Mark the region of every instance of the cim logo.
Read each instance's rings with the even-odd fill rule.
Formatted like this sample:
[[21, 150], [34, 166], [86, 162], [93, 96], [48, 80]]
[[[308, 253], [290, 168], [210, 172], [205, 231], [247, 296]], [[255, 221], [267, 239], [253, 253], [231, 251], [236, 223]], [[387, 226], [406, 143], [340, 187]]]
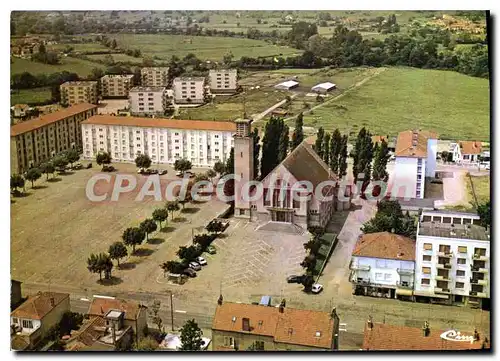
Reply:
[[457, 330], [451, 330], [444, 332], [439, 336], [443, 339], [451, 341], [462, 342], [466, 342], [470, 341], [470, 343], [474, 343], [474, 336], [469, 336], [461, 335], [461, 333], [456, 331]]

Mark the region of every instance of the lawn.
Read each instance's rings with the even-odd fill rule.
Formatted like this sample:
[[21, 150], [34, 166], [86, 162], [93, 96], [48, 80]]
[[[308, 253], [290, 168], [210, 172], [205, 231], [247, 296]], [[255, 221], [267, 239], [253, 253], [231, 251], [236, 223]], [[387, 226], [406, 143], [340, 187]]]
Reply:
[[[321, 126], [330, 131], [337, 127], [346, 132], [357, 131], [365, 125], [372, 133], [394, 135], [403, 130], [418, 128], [436, 131], [441, 139], [463, 139], [486, 140], [490, 138], [489, 91], [489, 80], [471, 77], [450, 71], [427, 70], [410, 68], [388, 68], [362, 85], [323, 107], [304, 117], [304, 124], [317, 127]], [[333, 82], [341, 84], [339, 80], [333, 77]]]
[[466, 178], [467, 182], [467, 191], [468, 199], [471, 204], [474, 204], [475, 202], [472, 189], [470, 179], [472, 182], [474, 187], [474, 191], [476, 195], [478, 203], [481, 204], [487, 202], [490, 198], [490, 176], [471, 176], [469, 181], [468, 177]]
[[141, 49], [144, 55], [156, 56], [162, 59], [168, 59], [173, 55], [183, 57], [190, 53], [194, 53], [199, 59], [221, 61], [225, 53], [232, 52], [234, 59], [238, 59], [244, 56], [254, 57], [280, 55], [287, 56], [295, 54], [300, 54], [302, 50], [299, 50], [285, 46], [279, 46], [267, 43], [263, 41], [243, 38], [213, 37], [174, 35], [138, 34], [119, 34], [112, 37], [117, 40], [120, 47], [124, 48]]
[[11, 105], [18, 104], [27, 104], [38, 103], [43, 102], [51, 98], [51, 91], [49, 87], [44, 87], [40, 88], [28, 89], [15, 90], [11, 95]]
[[62, 51], [63, 50], [68, 46], [72, 47], [74, 52], [86, 52], [103, 51], [107, 51], [111, 50], [100, 43], [91, 42], [93, 43], [63, 43], [51, 45], [48, 46], [48, 50]]
[[61, 60], [61, 64], [55, 65], [44, 64], [25, 59], [15, 58], [13, 57], [11, 61], [11, 75], [24, 72], [28, 72], [34, 75], [43, 74], [47, 74], [65, 71], [74, 72], [78, 74], [79, 76], [84, 77], [88, 76], [91, 72], [93, 68], [105, 68], [104, 65], [85, 60], [69, 57], [63, 57]]
[[[141, 64], [142, 62], [142, 58], [138, 58], [130, 56], [126, 54], [118, 53], [120, 54], [110, 54], [115, 62], [129, 62], [133, 64]], [[103, 60], [109, 55], [105, 54], [96, 54], [92, 55], [86, 55], [92, 60]]]

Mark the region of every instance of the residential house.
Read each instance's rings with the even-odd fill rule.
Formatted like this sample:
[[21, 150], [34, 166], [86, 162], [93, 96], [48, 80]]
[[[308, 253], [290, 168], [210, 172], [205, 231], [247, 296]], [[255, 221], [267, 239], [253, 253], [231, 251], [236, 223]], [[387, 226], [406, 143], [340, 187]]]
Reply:
[[415, 260], [415, 241], [407, 237], [388, 232], [376, 232], [378, 233], [364, 234], [359, 237], [352, 254], [350, 266], [350, 280], [353, 285], [353, 291], [357, 294], [370, 295], [374, 296], [391, 298], [412, 297], [414, 284]]
[[480, 158], [482, 151], [482, 146], [481, 142], [477, 141], [460, 141], [454, 144], [453, 151], [453, 161], [459, 164], [477, 164], [480, 162]]
[[15, 104], [15, 105], [11, 107], [11, 113], [14, 118], [25, 118], [28, 114], [28, 112], [32, 109], [29, 105], [25, 104]]
[[31, 296], [17, 308], [11, 312], [12, 342], [18, 345], [23, 344], [29, 349], [33, 349], [47, 336], [50, 329], [59, 323], [64, 313], [70, 311], [70, 303], [69, 294], [52, 292], [39, 292], [38, 294]]
[[240, 303], [224, 302], [221, 295], [219, 299], [212, 325], [212, 351], [244, 351], [248, 350], [265, 351], [330, 351], [339, 349], [338, 337], [339, 333], [339, 318], [334, 307], [331, 313], [318, 311], [289, 308], [285, 307], [286, 301], [282, 300], [281, 304], [277, 307]]

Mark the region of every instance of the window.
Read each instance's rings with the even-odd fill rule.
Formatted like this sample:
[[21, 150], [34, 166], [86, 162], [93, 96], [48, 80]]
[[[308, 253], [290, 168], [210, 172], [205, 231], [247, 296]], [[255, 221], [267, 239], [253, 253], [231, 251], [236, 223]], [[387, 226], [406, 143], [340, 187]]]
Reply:
[[13, 322], [14, 324], [18, 324], [18, 319], [17, 318], [13, 318]]
[[381, 273], [376, 273], [375, 275], [375, 279], [381, 281], [379, 280], [383, 280], [383, 274]]
[[485, 256], [486, 254], [486, 249], [484, 248], [475, 248], [474, 251], [474, 255]]
[[390, 274], [385, 274], [384, 276], [384, 280], [387, 281], [391, 281], [392, 277], [392, 275]]
[[424, 285], [430, 285], [430, 279], [426, 278], [422, 278], [421, 280], [421, 284]]
[[431, 272], [431, 268], [429, 267], [422, 267], [422, 273], [425, 274], [430, 274]]
[[430, 262], [432, 260], [432, 256], [428, 255], [424, 255], [423, 257], [423, 261], [428, 262]]
[[27, 328], [32, 329], [33, 327], [33, 325], [32, 320], [22, 320], [22, 326], [23, 328]]
[[458, 248], [458, 252], [461, 253], [467, 253], [467, 247], [465, 246], [459, 246]]
[[463, 289], [464, 287], [464, 283], [462, 282], [456, 282], [455, 284], [455, 288], [459, 289]]
[[466, 259], [464, 258], [458, 258], [457, 260], [457, 264], [461, 264], [462, 265], [466, 264]]
[[456, 276], [459, 277], [465, 277], [465, 271], [463, 270], [457, 270], [456, 272]]
[[430, 243], [424, 243], [424, 250], [432, 250], [432, 244]]

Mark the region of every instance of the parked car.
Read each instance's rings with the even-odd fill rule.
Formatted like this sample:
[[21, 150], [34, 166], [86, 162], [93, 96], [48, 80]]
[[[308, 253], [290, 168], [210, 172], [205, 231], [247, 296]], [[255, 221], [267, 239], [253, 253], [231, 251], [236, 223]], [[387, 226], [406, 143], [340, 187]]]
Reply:
[[208, 253], [212, 255], [216, 254], [217, 252], [215, 247], [211, 245], [209, 245], [206, 250], [207, 252]]
[[303, 278], [302, 276], [296, 275], [291, 275], [287, 277], [287, 283], [301, 283]]
[[181, 171], [177, 171], [176, 174], [176, 176], [181, 177], [183, 177], [183, 172]]
[[149, 168], [146, 170], [148, 173], [149, 174], [158, 174], [158, 170], [156, 169]]
[[102, 171], [107, 172], [112, 172], [116, 170], [113, 166], [104, 165], [102, 168]]
[[203, 257], [199, 256], [198, 258], [197, 256], [197, 263], [202, 266], [207, 265], [207, 262]]
[[168, 173], [169, 172], [165, 169], [161, 170], [160, 169], [158, 174], [160, 175], [164, 175]]
[[83, 165], [81, 163], [77, 163], [73, 165], [72, 169], [75, 170], [79, 170], [83, 168]]
[[145, 171], [144, 168], [139, 168], [137, 171], [138, 174], [144, 174]]
[[197, 271], [201, 270], [201, 267], [199, 263], [193, 261], [189, 263], [189, 268], [193, 269], [193, 270]]
[[183, 270], [183, 274], [184, 274], [190, 277], [196, 277], [197, 275], [196, 271], [191, 268], [187, 268]]
[[92, 163], [89, 163], [86, 168], [87, 169], [93, 168], [92, 167]]
[[313, 284], [311, 289], [312, 293], [318, 294], [319, 293], [323, 290], [323, 286], [321, 284], [317, 283]]

